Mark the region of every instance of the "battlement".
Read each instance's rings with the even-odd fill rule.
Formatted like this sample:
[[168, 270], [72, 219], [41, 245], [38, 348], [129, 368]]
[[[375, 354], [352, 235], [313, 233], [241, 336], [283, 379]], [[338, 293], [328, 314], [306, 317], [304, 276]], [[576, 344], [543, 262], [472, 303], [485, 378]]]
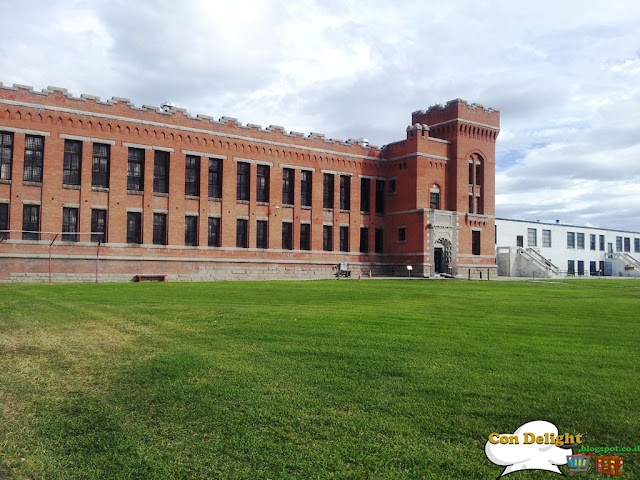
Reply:
[[466, 100], [460, 99], [455, 99], [448, 102], [444, 105], [435, 105], [430, 107], [426, 110], [419, 110], [412, 113], [412, 124], [420, 123], [432, 126], [456, 120], [466, 121], [472, 123], [492, 127], [499, 129], [500, 125], [500, 111], [492, 108], [487, 108], [482, 105], [475, 103], [469, 104]]
[[103, 101], [97, 96], [82, 93], [78, 98], [62, 87], [50, 86], [38, 92], [32, 86], [16, 84], [10, 87], [0, 82], [0, 103], [8, 103], [20, 106], [31, 106], [37, 108], [48, 108], [66, 113], [103, 115], [124, 120], [133, 120], [139, 123], [166, 124], [214, 132], [233, 133], [229, 130], [242, 130], [257, 133], [260, 139], [278, 141], [321, 148], [331, 144], [335, 151], [377, 157], [381, 149], [361, 139], [340, 140], [327, 138], [323, 134], [312, 132], [308, 135], [294, 131], [287, 132], [283, 126], [274, 125], [264, 128], [260, 125], [249, 123], [243, 125], [237, 118], [224, 116], [218, 120], [206, 115], [192, 115], [185, 109], [166, 104], [161, 107], [148, 105], [136, 106], [128, 98], [116, 97]]

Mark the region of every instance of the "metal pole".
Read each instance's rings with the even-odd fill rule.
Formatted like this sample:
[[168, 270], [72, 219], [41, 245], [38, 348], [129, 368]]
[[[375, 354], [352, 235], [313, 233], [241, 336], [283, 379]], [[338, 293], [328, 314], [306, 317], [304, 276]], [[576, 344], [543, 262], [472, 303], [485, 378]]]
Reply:
[[98, 283], [98, 269], [99, 253], [102, 240], [104, 233], [103, 233], [98, 243], [97, 249], [96, 264], [96, 283]]
[[52, 274], [51, 270], [52, 256], [51, 249], [52, 251], [52, 246], [56, 239], [58, 235], [57, 233], [56, 233], [49, 247], [49, 283], [52, 283]]

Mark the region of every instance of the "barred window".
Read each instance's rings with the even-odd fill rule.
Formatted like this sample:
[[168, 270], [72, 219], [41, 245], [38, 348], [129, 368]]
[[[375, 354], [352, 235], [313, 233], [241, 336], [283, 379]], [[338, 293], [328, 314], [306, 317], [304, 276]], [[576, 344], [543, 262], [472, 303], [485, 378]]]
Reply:
[[128, 244], [142, 244], [142, 227], [141, 218], [142, 214], [139, 212], [127, 212], [127, 234], [126, 239]]
[[542, 235], [543, 247], [547, 247], [548, 248], [552, 246], [551, 239], [551, 230], [542, 230]]
[[268, 228], [267, 230], [268, 225], [266, 220], [258, 220], [256, 226], [256, 247], [265, 249], [268, 248]]
[[25, 142], [24, 175], [23, 181], [42, 182], [42, 176], [44, 152], [44, 136], [25, 135]]
[[197, 246], [198, 220], [198, 216], [185, 216], [185, 246]]
[[269, 202], [269, 191], [270, 169], [268, 165], [257, 165], [256, 201], [261, 202]]
[[383, 245], [384, 236], [384, 232], [383, 228], [376, 228], [375, 231], [375, 237], [374, 239], [375, 243], [374, 245], [375, 253], [383, 253], [384, 249], [384, 243]]
[[91, 230], [92, 234], [91, 239], [92, 242], [100, 242], [105, 243], [107, 239], [106, 238], [106, 225], [107, 211], [102, 209], [91, 209]]
[[577, 233], [577, 248], [580, 249], [584, 249], [585, 247], [585, 238], [584, 233]]
[[328, 225], [323, 225], [323, 250], [326, 251], [333, 251], [333, 231], [332, 226]]
[[361, 227], [360, 230], [360, 252], [363, 253], [368, 253], [369, 251], [369, 228], [367, 227]]
[[216, 217], [209, 217], [208, 222], [208, 245], [212, 247], [220, 247], [220, 218]]
[[282, 203], [285, 205], [294, 205], [294, 183], [295, 173], [293, 169], [285, 168], [283, 170], [282, 193]]
[[250, 197], [250, 186], [249, 182], [250, 174], [250, 164], [245, 162], [237, 162], [237, 201], [248, 201]]
[[385, 182], [382, 180], [376, 180], [376, 213], [384, 213], [385, 208], [384, 199], [384, 190]]
[[360, 208], [361, 212], [366, 213], [370, 213], [370, 193], [371, 179], [367, 178], [361, 178], [361, 204]]
[[293, 224], [290, 222], [282, 222], [282, 249], [293, 250]]
[[221, 199], [222, 195], [222, 159], [209, 159], [208, 186], [208, 194], [209, 198]]
[[158, 245], [167, 245], [167, 228], [166, 221], [167, 215], [163, 213], [153, 213], [153, 244]]
[[349, 227], [347, 226], [340, 226], [340, 251], [344, 252], [348, 252], [349, 250]]
[[311, 225], [307, 223], [302, 223], [300, 226], [300, 250], [310, 250], [311, 248], [310, 234], [311, 230]]
[[236, 240], [236, 247], [241, 248], [248, 248], [248, 220], [244, 219], [237, 219]]
[[158, 150], [154, 150], [154, 193], [169, 193], [169, 176], [170, 154], [169, 152]]
[[350, 210], [350, 180], [351, 180], [350, 176], [342, 175], [340, 177], [340, 210]]
[[575, 248], [575, 232], [567, 232], [567, 248]]
[[302, 170], [301, 173], [301, 206], [312, 206], [312, 171]]
[[13, 152], [13, 134], [8, 132], [0, 132], [0, 180], [10, 180], [11, 176]]
[[77, 233], [78, 231], [78, 208], [71, 208], [63, 207], [62, 241], [67, 241], [78, 242], [78, 237]]
[[[144, 187], [144, 173], [145, 151], [142, 149], [129, 147], [128, 154], [127, 177], [127, 190], [132, 191], [143, 191]], [[131, 243], [140, 243], [138, 242], [128, 242]]]
[[8, 215], [9, 209], [9, 205], [5, 203], [0, 203], [0, 240], [4, 239], [9, 237], [9, 233], [4, 231], [9, 229]]
[[110, 161], [110, 145], [104, 144], [94, 143], [93, 146], [92, 171], [92, 186], [96, 187], [109, 188]]
[[200, 157], [191, 155], [187, 155], [185, 161], [185, 195], [198, 196], [200, 195]]
[[325, 173], [324, 175], [323, 190], [323, 208], [330, 209], [334, 209], [334, 175]]
[[65, 139], [63, 166], [63, 185], [80, 185], [81, 173], [82, 141], [80, 141]]
[[40, 213], [40, 205], [23, 205], [23, 224], [22, 231], [23, 229], [22, 238], [24, 240], [40, 240], [40, 225], [39, 221]]

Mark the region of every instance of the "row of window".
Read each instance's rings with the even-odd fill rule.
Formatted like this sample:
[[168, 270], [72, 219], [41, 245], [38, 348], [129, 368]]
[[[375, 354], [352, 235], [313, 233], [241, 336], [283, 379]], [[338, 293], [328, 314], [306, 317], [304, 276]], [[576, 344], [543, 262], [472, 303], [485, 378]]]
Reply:
[[[23, 206], [23, 240], [40, 240], [40, 206], [27, 204]], [[79, 241], [79, 209], [74, 207], [63, 207], [62, 241]], [[107, 217], [107, 211], [103, 209], [91, 209], [91, 242], [105, 241]], [[142, 212], [127, 212], [127, 223], [126, 242], [132, 244], [142, 244]], [[167, 245], [167, 213], [153, 213], [153, 245]], [[185, 246], [198, 246], [198, 217], [186, 215], [185, 220]], [[219, 217], [208, 217], [208, 246], [219, 247], [221, 242]], [[236, 246], [240, 248], [248, 248], [249, 243], [248, 236], [249, 231], [247, 219], [236, 219]], [[256, 248], [268, 248], [268, 220], [257, 220], [256, 225]], [[300, 250], [311, 250], [311, 224], [301, 222], [298, 243]], [[284, 221], [282, 225], [282, 248], [290, 250], [294, 249], [293, 223]], [[333, 225], [323, 225], [323, 251], [333, 251]], [[339, 251], [349, 252], [349, 226], [340, 226]], [[360, 252], [369, 254], [369, 227], [360, 227]], [[383, 228], [375, 228], [374, 249], [375, 253], [383, 253]], [[0, 204], [0, 230], [8, 230], [8, 204]], [[404, 226], [399, 237], [403, 240], [406, 234]]]
[[[567, 249], [586, 249], [585, 241], [586, 237], [584, 233], [580, 232], [567, 232]], [[592, 251], [605, 251], [605, 235], [589, 234], [589, 249]], [[631, 237], [616, 236], [615, 252], [631, 252]], [[537, 228], [527, 228], [527, 245], [531, 247], [538, 247]], [[551, 230], [542, 229], [542, 247], [552, 247]], [[640, 253], [640, 238], [634, 238], [634, 253]], [[522, 236], [517, 236], [517, 246], [523, 247], [523, 240]], [[610, 242], [608, 245], [608, 251], [613, 253], [613, 246]]]
[[[568, 265], [567, 274], [570, 275], [576, 275], [576, 274], [580, 276], [585, 275], [585, 262], [581, 260], [577, 261], [577, 271], [576, 268], [576, 261], [572, 260], [568, 260]], [[593, 276], [598, 275], [596, 274], [604, 275], [605, 262], [601, 260], [598, 264], [596, 261], [590, 261], [589, 270], [589, 274]]]
[[[44, 151], [44, 137], [26, 134], [25, 139], [25, 155], [23, 181], [42, 183]], [[63, 167], [63, 185], [78, 187], [81, 183], [83, 141], [65, 139]], [[92, 170], [91, 186], [99, 188], [109, 188], [110, 172], [110, 144], [93, 143]], [[127, 167], [127, 190], [131, 192], [144, 192], [145, 149], [129, 147]], [[169, 151], [154, 150], [154, 165], [153, 192], [164, 194], [169, 193]], [[185, 196], [200, 196], [200, 187], [201, 157], [193, 155], [185, 155]], [[10, 180], [13, 154], [13, 133], [0, 132], [0, 180]], [[208, 197], [219, 200], [222, 196], [222, 159], [209, 158], [208, 175]], [[238, 201], [250, 201], [250, 163], [237, 161], [237, 191], [236, 196]], [[256, 188], [256, 201], [268, 203], [270, 199], [269, 183], [270, 173], [270, 165], [258, 164], [256, 170], [257, 179]], [[295, 171], [290, 168], [283, 168], [282, 193], [282, 205], [295, 205]], [[302, 206], [312, 206], [312, 170], [302, 170], [300, 176], [300, 202]], [[339, 175], [340, 183], [340, 210], [351, 210], [351, 177], [347, 175]], [[323, 208], [334, 209], [334, 174], [325, 173], [323, 180]], [[370, 213], [371, 179], [361, 178], [361, 211]], [[385, 180], [375, 180], [375, 213], [384, 213], [384, 198]], [[395, 180], [390, 188], [390, 193], [395, 193]], [[439, 198], [436, 202], [439, 207]]]

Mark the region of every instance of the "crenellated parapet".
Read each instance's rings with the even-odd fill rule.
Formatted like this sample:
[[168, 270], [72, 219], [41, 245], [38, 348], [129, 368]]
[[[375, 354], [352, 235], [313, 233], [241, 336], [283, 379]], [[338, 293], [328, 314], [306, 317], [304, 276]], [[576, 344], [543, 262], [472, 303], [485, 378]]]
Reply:
[[237, 118], [224, 116], [216, 120], [210, 116], [200, 114], [193, 116], [185, 109], [167, 103], [160, 107], [149, 105], [135, 106], [129, 98], [116, 97], [103, 101], [98, 96], [83, 94], [75, 96], [62, 87], [50, 86], [38, 92], [31, 86], [16, 84], [10, 87], [0, 82], [0, 104], [18, 107], [31, 107], [37, 109], [41, 108], [74, 115], [101, 116], [112, 123], [120, 121], [147, 124], [152, 127], [179, 128], [187, 127], [196, 131], [243, 136], [243, 132], [251, 131], [252, 137], [274, 142], [279, 142], [307, 147], [324, 148], [361, 156], [379, 157], [381, 149], [362, 139], [341, 140], [326, 138], [323, 134], [312, 132], [308, 135], [294, 131], [288, 132], [283, 126], [271, 125], [265, 128], [260, 125], [250, 123], [243, 125]]

